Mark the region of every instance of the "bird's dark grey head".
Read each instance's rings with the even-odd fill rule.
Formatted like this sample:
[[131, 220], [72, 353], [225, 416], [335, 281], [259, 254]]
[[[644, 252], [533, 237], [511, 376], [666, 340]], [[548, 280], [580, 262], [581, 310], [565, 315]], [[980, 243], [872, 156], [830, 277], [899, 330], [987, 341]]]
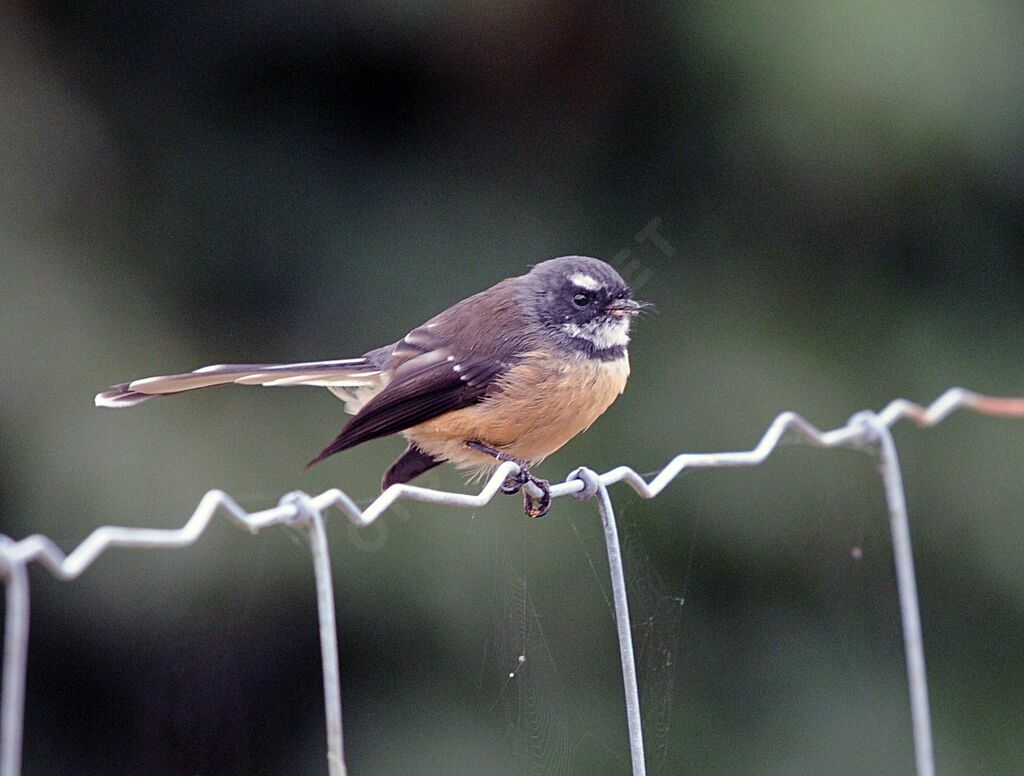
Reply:
[[615, 269], [599, 259], [580, 256], [566, 256], [538, 263], [523, 279], [523, 286], [528, 296], [527, 302], [536, 320], [568, 348], [604, 359], [621, 358], [629, 341], [630, 322], [644, 305], [632, 300], [629, 287]]

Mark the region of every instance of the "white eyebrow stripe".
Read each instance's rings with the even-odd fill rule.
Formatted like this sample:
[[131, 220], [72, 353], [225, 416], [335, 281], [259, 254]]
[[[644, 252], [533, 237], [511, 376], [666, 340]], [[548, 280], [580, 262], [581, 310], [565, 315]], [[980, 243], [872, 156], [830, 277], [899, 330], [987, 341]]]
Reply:
[[568, 276], [568, 280], [577, 286], [589, 290], [595, 290], [599, 289], [601, 285], [600, 282], [590, 275], [580, 272], [576, 272]]

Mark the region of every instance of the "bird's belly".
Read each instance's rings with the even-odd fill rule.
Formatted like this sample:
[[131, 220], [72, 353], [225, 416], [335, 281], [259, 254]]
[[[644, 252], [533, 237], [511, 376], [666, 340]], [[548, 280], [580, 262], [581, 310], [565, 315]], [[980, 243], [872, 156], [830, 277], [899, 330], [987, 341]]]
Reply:
[[495, 464], [494, 459], [464, 445], [467, 440], [475, 440], [527, 462], [537, 463], [589, 427], [623, 391], [629, 374], [628, 357], [606, 362], [581, 358], [554, 363], [542, 354], [526, 358], [500, 378], [496, 391], [478, 404], [441, 415], [406, 431], [407, 438], [430, 455], [450, 461], [459, 467], [492, 468]]

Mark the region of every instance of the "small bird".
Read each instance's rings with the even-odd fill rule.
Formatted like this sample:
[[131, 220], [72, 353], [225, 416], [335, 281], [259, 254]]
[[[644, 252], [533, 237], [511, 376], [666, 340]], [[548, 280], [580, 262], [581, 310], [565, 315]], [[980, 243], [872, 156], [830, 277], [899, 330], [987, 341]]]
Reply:
[[532, 474], [530, 469], [586, 429], [623, 393], [630, 370], [627, 350], [632, 319], [649, 304], [632, 300], [629, 286], [611, 266], [595, 257], [567, 256], [540, 262], [525, 275], [509, 278], [448, 308], [394, 343], [370, 351], [358, 358], [285, 364], [218, 364], [187, 373], [146, 378], [119, 384], [95, 397], [96, 406], [117, 408], [133, 406], [151, 398], [231, 383], [270, 386], [312, 385], [326, 387], [344, 402], [346, 412], [355, 415], [307, 467], [371, 439], [401, 432], [409, 446], [383, 475], [382, 489], [407, 481], [445, 462], [483, 475], [505, 461], [514, 461], [520, 469], [501, 486], [504, 493], [516, 493], [529, 481], [544, 495], [536, 499], [525, 493], [525, 514], [538, 518], [550, 509], [550, 485]]

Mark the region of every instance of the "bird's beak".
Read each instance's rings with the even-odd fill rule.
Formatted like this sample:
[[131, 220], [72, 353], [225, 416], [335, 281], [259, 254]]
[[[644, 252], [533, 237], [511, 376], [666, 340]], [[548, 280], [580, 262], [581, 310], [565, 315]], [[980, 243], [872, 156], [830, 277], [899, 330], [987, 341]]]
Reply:
[[605, 309], [608, 313], [618, 318], [637, 316], [641, 310], [650, 306], [648, 303], [640, 302], [630, 299], [615, 299], [608, 304]]

